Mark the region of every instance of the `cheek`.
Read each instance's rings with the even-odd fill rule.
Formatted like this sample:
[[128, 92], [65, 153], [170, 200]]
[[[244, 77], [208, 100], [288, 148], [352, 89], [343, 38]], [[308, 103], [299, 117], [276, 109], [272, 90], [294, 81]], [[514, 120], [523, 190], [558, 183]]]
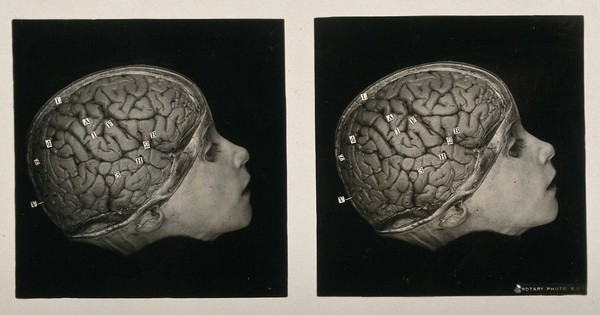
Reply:
[[503, 196], [499, 199], [505, 208], [507, 219], [513, 226], [528, 227], [534, 227], [551, 222], [556, 217], [557, 209], [556, 198], [549, 198], [545, 192], [543, 187], [538, 180], [537, 173], [533, 173], [522, 167], [520, 168], [516, 167], [511, 171], [506, 173], [506, 187], [502, 188]]
[[530, 185], [530, 178], [524, 175], [514, 161], [503, 159], [499, 159], [490, 171], [482, 184], [476, 193], [481, 204], [488, 217], [495, 221], [502, 222], [512, 222], [522, 220], [523, 210], [531, 207], [528, 189]]
[[222, 172], [219, 172], [217, 168], [210, 165], [204, 165], [199, 171], [197, 175], [198, 177], [198, 183], [203, 194], [214, 197], [218, 193], [223, 190], [223, 185]]
[[531, 199], [530, 191], [532, 182], [530, 177], [526, 176], [521, 172], [510, 171], [506, 174], [510, 176], [505, 180], [504, 188], [505, 192], [505, 198], [514, 202], [515, 203], [527, 203], [527, 201]]
[[496, 184], [503, 187], [503, 189], [513, 195], [527, 195], [527, 191], [531, 190], [532, 179], [531, 172], [526, 161], [522, 158], [517, 158], [503, 157], [502, 161], [498, 163], [496, 171], [499, 180]]
[[528, 208], [532, 206], [531, 203], [535, 196], [532, 195], [532, 182], [531, 177], [526, 174], [521, 168], [513, 165], [513, 167], [508, 169], [505, 173], [505, 178], [502, 190], [504, 191], [503, 199], [509, 202], [510, 206], [517, 209]]
[[216, 211], [220, 212], [231, 207], [232, 203], [236, 203], [239, 198], [238, 191], [235, 180], [232, 174], [225, 169], [221, 169], [214, 167], [216, 168], [204, 168], [199, 172], [200, 180], [199, 194], [198, 195], [202, 197], [204, 203]]

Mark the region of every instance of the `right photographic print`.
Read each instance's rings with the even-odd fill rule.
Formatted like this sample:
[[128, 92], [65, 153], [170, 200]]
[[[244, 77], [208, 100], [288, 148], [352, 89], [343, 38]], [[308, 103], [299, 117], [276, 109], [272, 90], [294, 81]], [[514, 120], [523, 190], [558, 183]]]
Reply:
[[587, 295], [583, 42], [584, 20], [582, 16], [421, 16], [417, 17], [348, 17], [315, 19], [317, 210], [317, 295], [322, 296], [446, 296], [471, 295]]

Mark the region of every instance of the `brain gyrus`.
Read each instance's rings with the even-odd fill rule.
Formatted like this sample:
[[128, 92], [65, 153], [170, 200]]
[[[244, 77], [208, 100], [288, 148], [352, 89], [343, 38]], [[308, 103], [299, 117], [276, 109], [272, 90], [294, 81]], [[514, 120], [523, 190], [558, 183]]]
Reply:
[[95, 224], [105, 226], [120, 222], [129, 217], [159, 189], [174, 170], [175, 155], [186, 143], [182, 140], [191, 136], [202, 112], [195, 99], [180, 84], [155, 76], [130, 74], [112, 76], [95, 81], [76, 90], [65, 99], [57, 99], [55, 108], [47, 112], [32, 129], [30, 139], [30, 157], [35, 158], [37, 162], [32, 171], [33, 180], [45, 204], [45, 208], [51, 219], [67, 233], [72, 233]]
[[348, 191], [362, 216], [375, 226], [381, 225], [388, 219], [399, 214], [408, 223], [429, 216], [472, 174], [476, 161], [477, 150], [485, 141], [502, 113], [502, 99], [484, 80], [466, 74], [448, 71], [425, 71], [391, 81], [369, 95], [363, 94], [363, 103], [347, 110], [338, 131], [338, 169]]

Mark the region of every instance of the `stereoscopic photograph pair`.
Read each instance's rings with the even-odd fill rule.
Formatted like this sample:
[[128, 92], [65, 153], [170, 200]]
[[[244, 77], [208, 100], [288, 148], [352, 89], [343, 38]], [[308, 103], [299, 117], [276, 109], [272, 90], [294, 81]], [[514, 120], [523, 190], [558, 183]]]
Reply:
[[284, 20], [14, 20], [13, 29], [16, 206], [16, 297], [21, 298], [74, 297], [287, 297], [288, 248], [287, 243], [287, 192], [296, 185], [316, 185], [316, 209], [308, 203], [303, 211], [317, 212], [317, 222], [292, 223], [317, 226], [317, 296], [388, 296], [586, 294], [585, 183], [583, 95], [583, 17], [574, 16], [549, 17], [448, 17], [318, 18], [314, 20], [315, 92], [315, 134], [316, 152], [316, 183], [307, 183], [301, 174], [287, 172]]

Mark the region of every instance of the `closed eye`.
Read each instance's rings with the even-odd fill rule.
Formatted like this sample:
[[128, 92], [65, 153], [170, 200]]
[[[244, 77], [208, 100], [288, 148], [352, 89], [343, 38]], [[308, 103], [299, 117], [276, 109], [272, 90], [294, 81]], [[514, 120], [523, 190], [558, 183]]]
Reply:
[[220, 151], [221, 153], [221, 147], [219, 143], [215, 142], [211, 142], [210, 145], [209, 149], [206, 151], [205, 156], [205, 160], [209, 161], [210, 162], [215, 162], [217, 158]]
[[522, 149], [526, 147], [526, 146], [523, 139], [517, 138], [511, 146], [508, 152], [508, 155], [512, 157], [516, 158], [521, 156]]

